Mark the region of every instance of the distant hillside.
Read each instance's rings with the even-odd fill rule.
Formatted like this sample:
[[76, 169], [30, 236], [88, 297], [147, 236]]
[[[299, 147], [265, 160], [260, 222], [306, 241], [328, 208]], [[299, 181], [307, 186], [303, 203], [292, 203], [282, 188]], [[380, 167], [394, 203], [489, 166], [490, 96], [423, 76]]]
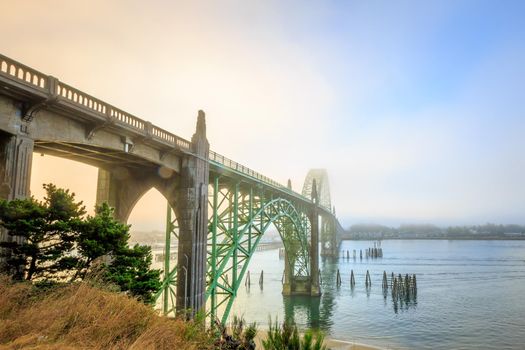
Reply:
[[402, 225], [396, 228], [375, 224], [360, 224], [352, 225], [345, 233], [345, 239], [445, 239], [525, 239], [525, 226], [515, 225], [498, 225], [489, 223], [484, 225], [464, 226], [452, 226], [444, 228], [429, 224], [412, 224]]

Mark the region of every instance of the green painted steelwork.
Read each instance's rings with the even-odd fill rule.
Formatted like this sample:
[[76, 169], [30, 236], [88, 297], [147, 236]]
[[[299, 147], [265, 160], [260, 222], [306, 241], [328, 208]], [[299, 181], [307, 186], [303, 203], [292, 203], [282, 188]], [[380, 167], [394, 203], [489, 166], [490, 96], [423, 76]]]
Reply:
[[166, 225], [165, 239], [164, 260], [163, 279], [161, 287], [154, 298], [158, 301], [162, 296], [162, 313], [166, 316], [175, 316], [177, 272], [177, 267], [175, 266], [171, 267], [170, 265], [172, 236], [178, 240], [178, 228], [176, 216], [172, 214], [172, 209], [168, 202], [167, 206]]
[[299, 207], [289, 199], [267, 197], [261, 188], [231, 179], [214, 176], [209, 192], [211, 212], [209, 226], [208, 249], [207, 297], [210, 306], [208, 313], [212, 320], [219, 319], [222, 323], [226, 322], [239, 287], [247, 270], [249, 262], [259, 243], [264, 233], [273, 225], [280, 234], [287, 253], [287, 264], [291, 275], [289, 279], [297, 278], [308, 279], [310, 275], [309, 242], [310, 223], [308, 217], [306, 207]]
[[[301, 195], [283, 186], [279, 187], [248, 169], [240, 168], [238, 164], [221, 158], [226, 165], [213, 161], [209, 163], [220, 168], [211, 172], [208, 190], [209, 219], [207, 243], [206, 310], [212, 324], [217, 320], [223, 324], [227, 321], [239, 288], [248, 269], [249, 263], [264, 233], [273, 227], [279, 232], [285, 248], [285, 265], [283, 294], [309, 293], [307, 286], [312, 284], [311, 259], [311, 215], [315, 212], [320, 214], [320, 237], [323, 255], [337, 256], [339, 243], [336, 237], [342, 229], [331, 210], [317, 200], [315, 204], [306, 194]], [[175, 315], [175, 288], [177, 269], [172, 267], [166, 254], [164, 271], [170, 271], [163, 283], [163, 288], [158, 297], [163, 297], [162, 301], [164, 314]], [[166, 247], [170, 246], [177, 220], [171, 220], [172, 211], [168, 210], [166, 238]], [[325, 173], [317, 172], [325, 177], [318, 179], [326, 186], [328, 182]], [[313, 182], [316, 177], [309, 174], [306, 181]], [[312, 183], [306, 187], [312, 190]]]

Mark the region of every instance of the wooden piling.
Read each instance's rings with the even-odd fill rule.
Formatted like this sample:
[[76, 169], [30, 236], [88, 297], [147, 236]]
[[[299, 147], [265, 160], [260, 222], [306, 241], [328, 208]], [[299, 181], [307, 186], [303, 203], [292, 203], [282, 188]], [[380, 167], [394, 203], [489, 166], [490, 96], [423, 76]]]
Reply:
[[341, 278], [339, 269], [337, 269], [336, 285], [339, 286], [341, 285]]
[[250, 276], [250, 272], [248, 269], [247, 275], [245, 281], [245, 286], [250, 287], [251, 285]]
[[262, 289], [263, 286], [264, 276], [264, 272], [265, 271], [261, 270], [261, 274], [259, 280], [259, 285]]
[[350, 284], [352, 288], [355, 286], [355, 279], [354, 274], [352, 269], [351, 271]]

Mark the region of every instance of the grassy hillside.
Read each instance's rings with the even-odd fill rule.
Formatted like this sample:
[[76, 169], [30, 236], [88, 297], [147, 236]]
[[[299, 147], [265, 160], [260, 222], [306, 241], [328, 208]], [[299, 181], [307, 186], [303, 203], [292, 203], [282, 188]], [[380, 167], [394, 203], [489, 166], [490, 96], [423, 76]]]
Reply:
[[160, 317], [149, 307], [124, 295], [97, 288], [85, 282], [44, 291], [36, 289], [29, 283], [12, 283], [8, 277], [0, 275], [0, 350], [9, 349], [186, 349], [212, 349], [212, 341], [202, 329], [196, 324]]

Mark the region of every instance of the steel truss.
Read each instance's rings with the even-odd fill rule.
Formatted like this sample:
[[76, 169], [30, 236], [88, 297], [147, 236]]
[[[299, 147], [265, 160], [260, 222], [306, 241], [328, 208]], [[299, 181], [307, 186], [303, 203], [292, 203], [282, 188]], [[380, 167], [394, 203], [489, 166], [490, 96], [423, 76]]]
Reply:
[[[279, 233], [285, 248], [285, 281], [298, 280], [308, 280], [311, 274], [310, 263], [310, 237], [311, 227], [308, 207], [299, 205], [288, 199], [273, 196], [270, 191], [264, 191], [263, 187], [249, 184], [225, 177], [212, 176], [209, 188], [209, 222], [207, 250], [207, 270], [206, 283], [207, 315], [212, 321], [217, 320], [224, 324], [227, 320], [238, 290], [245, 275], [250, 261], [264, 233], [273, 225]], [[176, 218], [168, 204], [166, 227], [166, 240], [164, 258], [164, 271], [169, 271], [163, 279], [161, 290], [156, 294], [156, 301], [161, 303], [161, 308], [164, 315], [175, 316], [177, 272], [177, 266], [171, 266], [170, 259], [172, 238], [178, 239], [178, 227]]]
[[213, 178], [209, 194], [210, 214], [208, 241], [208, 258], [207, 291], [206, 296], [210, 306], [208, 313], [212, 320], [219, 319], [222, 323], [226, 321], [251, 258], [262, 236], [273, 223], [281, 237], [286, 250], [288, 278], [309, 278], [310, 274], [309, 242], [310, 226], [307, 209], [298, 207], [289, 199], [269, 197], [261, 188], [217, 176]]
[[172, 238], [178, 239], [179, 229], [176, 216], [174, 214], [168, 202], [167, 207], [166, 228], [164, 255], [164, 260], [163, 279], [161, 287], [155, 296], [156, 302], [162, 301], [161, 308], [163, 315], [175, 317], [176, 315], [176, 300], [177, 278], [177, 265], [171, 266], [170, 260], [171, 254], [171, 248]]

